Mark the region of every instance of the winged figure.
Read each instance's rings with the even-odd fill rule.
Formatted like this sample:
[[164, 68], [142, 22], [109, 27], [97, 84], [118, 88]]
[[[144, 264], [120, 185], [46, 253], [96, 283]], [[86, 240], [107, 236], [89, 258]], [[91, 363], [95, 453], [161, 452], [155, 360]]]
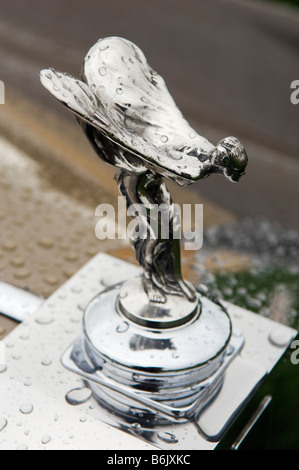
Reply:
[[[117, 37], [107, 37], [99, 40], [89, 51], [85, 58], [80, 78], [75, 78], [66, 73], [58, 72], [51, 68], [41, 71], [41, 82], [55, 97], [75, 115], [96, 152], [103, 160], [119, 169], [117, 178], [120, 191], [127, 199], [127, 205], [143, 203], [148, 209], [153, 204], [168, 204], [170, 235], [168, 240], [162, 240], [159, 236], [142, 240], [132, 240], [138, 260], [144, 269], [143, 283], [151, 302], [165, 303], [168, 294], [183, 295], [190, 301], [194, 300], [195, 292], [193, 287], [182, 279], [180, 266], [179, 241], [173, 237], [173, 224], [176, 219], [174, 206], [162, 177], [170, 178], [180, 185], [190, 184], [213, 173], [219, 173], [236, 183], [244, 173], [247, 162], [247, 156], [243, 145], [234, 137], [224, 138], [215, 146], [192, 129], [176, 105], [168, 90], [162, 77], [149, 66], [143, 52], [134, 44], [128, 40]], [[150, 215], [140, 222], [150, 229]]]

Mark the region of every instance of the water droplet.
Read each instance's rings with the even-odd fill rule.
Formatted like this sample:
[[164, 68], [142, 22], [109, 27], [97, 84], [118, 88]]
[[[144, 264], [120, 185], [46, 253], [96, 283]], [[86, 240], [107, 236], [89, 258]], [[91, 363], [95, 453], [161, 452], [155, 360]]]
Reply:
[[69, 261], [76, 261], [78, 259], [78, 255], [77, 253], [69, 252], [71, 253], [67, 253], [65, 256], [65, 259]]
[[270, 333], [268, 338], [271, 344], [278, 347], [284, 347], [289, 343], [290, 339], [290, 338], [289, 334], [283, 331], [275, 330]]
[[161, 136], [161, 140], [164, 144], [165, 143], [168, 141], [168, 136], [164, 135]]
[[170, 156], [172, 159], [178, 161], [182, 159], [182, 155], [175, 153], [171, 153]]
[[232, 334], [234, 337], [240, 337], [242, 336], [242, 332], [241, 331], [237, 329], [233, 329]]
[[232, 354], [234, 350], [234, 347], [230, 344], [229, 344], [226, 350], [225, 354], [228, 356]]
[[50, 79], [51, 81], [52, 77], [52, 74], [50, 72], [46, 72], [48, 73], [45, 73], [46, 78]]
[[132, 380], [137, 382], [140, 381], [140, 374], [134, 373], [132, 375]]
[[14, 277], [18, 279], [24, 279], [30, 276], [30, 271], [26, 269], [21, 269], [19, 270], [14, 273]]
[[190, 139], [194, 139], [196, 137], [196, 133], [195, 132], [191, 132], [190, 134], [189, 132], [189, 137]]
[[33, 405], [30, 403], [23, 403], [20, 407], [19, 411], [23, 414], [30, 414], [33, 410]]
[[7, 424], [7, 420], [5, 418], [1, 417], [0, 418], [0, 432], [5, 428]]
[[57, 277], [53, 276], [48, 276], [45, 278], [45, 282], [50, 285], [54, 285], [58, 283], [59, 281]]
[[24, 333], [20, 334], [19, 338], [23, 340], [25, 340], [29, 339], [29, 337], [28, 333]]
[[78, 287], [73, 287], [71, 288], [71, 292], [72, 292], [76, 294], [80, 293], [82, 292], [82, 288]]
[[140, 424], [138, 423], [133, 423], [131, 426], [131, 430], [135, 433], [137, 434], [141, 432], [142, 428]]
[[71, 390], [66, 394], [65, 398], [68, 404], [75, 406], [86, 402], [91, 398], [92, 393], [90, 389], [86, 387], [82, 387], [84, 388], [76, 388]]
[[39, 245], [44, 248], [52, 248], [53, 246], [53, 242], [50, 238], [46, 237], [43, 237], [39, 239], [38, 242]]
[[28, 446], [25, 444], [19, 444], [16, 448], [16, 450], [22, 451], [27, 450], [28, 450]]
[[100, 67], [99, 70], [100, 75], [105, 76], [107, 72], [106, 68], [104, 67]]
[[7, 369], [7, 368], [6, 364], [0, 364], [0, 373], [4, 373]]
[[122, 95], [123, 93], [123, 89], [121, 88], [117, 88], [116, 91], [117, 94]]
[[20, 267], [24, 265], [24, 259], [21, 257], [13, 257], [11, 260], [11, 264], [16, 267]]
[[52, 364], [52, 359], [48, 358], [44, 358], [41, 362], [42, 365], [44, 366], [48, 366]]
[[4, 242], [2, 246], [3, 246], [4, 250], [8, 251], [12, 251], [16, 249], [16, 246], [14, 242], [9, 240], [5, 242]]
[[125, 321], [121, 323], [116, 327], [116, 331], [119, 333], [122, 333], [128, 330], [129, 326], [128, 322]]
[[164, 442], [168, 443], [169, 444], [173, 444], [178, 443], [178, 439], [174, 434], [167, 432], [159, 432], [158, 434], [158, 438]]
[[54, 322], [54, 318], [53, 317], [44, 315], [45, 316], [42, 316], [35, 318], [35, 322], [41, 325], [46, 325], [50, 324]]
[[179, 358], [179, 354], [177, 352], [173, 352], [172, 355], [173, 358], [175, 359]]
[[47, 435], [43, 436], [41, 440], [42, 444], [48, 444], [51, 440], [51, 436]]

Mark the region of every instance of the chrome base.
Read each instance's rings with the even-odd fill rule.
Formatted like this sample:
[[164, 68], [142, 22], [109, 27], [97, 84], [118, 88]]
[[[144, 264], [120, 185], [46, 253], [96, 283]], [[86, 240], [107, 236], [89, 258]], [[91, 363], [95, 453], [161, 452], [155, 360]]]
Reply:
[[[294, 329], [231, 304], [224, 303], [232, 322], [232, 333], [230, 344], [234, 345], [241, 338], [240, 331], [244, 334], [245, 342], [240, 354], [233, 358], [234, 353], [225, 355], [223, 365], [227, 365], [221, 389], [214, 395], [213, 402], [208, 406], [191, 409], [190, 419], [183, 416], [184, 422], [165, 415], [170, 420], [168, 425], [153, 425], [144, 419], [144, 426], [137, 420], [136, 411], [155, 407], [161, 417], [166, 405], [152, 400], [145, 403], [145, 393], [129, 386], [130, 393], [135, 393], [135, 409], [130, 418], [126, 417], [128, 406], [123, 404], [124, 414], [120, 416], [122, 410], [120, 405], [116, 416], [113, 401], [118, 389], [125, 387], [118, 384], [106, 377], [96, 370], [89, 358], [84, 362], [83, 347], [85, 338], [82, 332], [82, 312], [102, 287], [122, 282], [140, 273], [140, 268], [100, 252], [87, 264], [41, 305], [40, 309], [11, 332], [2, 343], [5, 347], [5, 371], [0, 373], [0, 421], [8, 424], [1, 430], [0, 450], [15, 450], [17, 445], [26, 445], [29, 450], [74, 450], [113, 450], [128, 449], [157, 450], [181, 452], [185, 450], [214, 450], [261, 383], [274, 368], [297, 333]], [[85, 386], [87, 381], [91, 387], [97, 387], [104, 381], [101, 391], [106, 391], [101, 398], [101, 407]], [[33, 411], [29, 414], [22, 414], [19, 409], [22, 404], [33, 404]], [[42, 440], [45, 435], [52, 438], [46, 445]], [[74, 393], [76, 398], [73, 402], [66, 398]], [[63, 361], [67, 368], [61, 366], [61, 357], [66, 350]], [[126, 397], [121, 393], [121, 401], [125, 403]], [[105, 397], [113, 395], [111, 402]], [[78, 349], [72, 346], [78, 342]], [[231, 350], [228, 344], [227, 353]]]
[[216, 396], [222, 385], [226, 368], [240, 351], [244, 342], [243, 335], [232, 336], [231, 321], [223, 306], [198, 293], [197, 301], [198, 307], [185, 324], [170, 328], [146, 327], [131, 320], [128, 315], [124, 315], [119, 305], [124, 289], [125, 282], [103, 291], [92, 300], [86, 308], [83, 320], [83, 334], [63, 356], [62, 361], [65, 367], [87, 379], [95, 397], [105, 408], [134, 421], [150, 424], [162, 424], [171, 421], [186, 421], [199, 412]]

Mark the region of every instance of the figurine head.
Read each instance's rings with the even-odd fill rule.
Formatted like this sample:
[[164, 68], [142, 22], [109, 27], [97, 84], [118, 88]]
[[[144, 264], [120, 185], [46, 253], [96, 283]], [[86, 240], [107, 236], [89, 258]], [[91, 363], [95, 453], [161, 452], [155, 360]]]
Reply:
[[212, 164], [216, 173], [221, 173], [231, 181], [233, 182], [237, 182], [245, 172], [245, 170], [248, 160], [248, 158], [244, 147], [238, 139], [234, 137], [226, 137], [219, 142], [215, 148], [212, 154], [213, 158], [212, 160]]

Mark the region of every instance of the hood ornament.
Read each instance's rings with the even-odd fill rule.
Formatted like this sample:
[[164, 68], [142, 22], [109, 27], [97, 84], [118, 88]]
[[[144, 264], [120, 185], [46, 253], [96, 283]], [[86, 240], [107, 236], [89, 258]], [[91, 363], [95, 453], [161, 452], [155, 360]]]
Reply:
[[[125, 197], [127, 205], [136, 208], [136, 227], [142, 228], [143, 238], [133, 234], [131, 240], [142, 272], [139, 276], [101, 292], [89, 303], [84, 314], [82, 335], [63, 357], [64, 365], [88, 380], [95, 396], [101, 404], [129, 420], [163, 423], [190, 419], [213, 399], [221, 387], [226, 369], [242, 347], [244, 340], [242, 335], [232, 336], [230, 319], [224, 307], [196, 290], [181, 274], [180, 241], [176, 235], [180, 229], [180, 220], [163, 178], [171, 179], [181, 186], [193, 183], [214, 173], [221, 174], [236, 183], [244, 173], [248, 158], [244, 146], [234, 137], [224, 138], [215, 146], [190, 127], [170, 95], [163, 80], [148, 64], [142, 51], [130, 41], [115, 36], [99, 40], [90, 50], [85, 59], [80, 79], [74, 78], [67, 74], [48, 69], [41, 72], [41, 83], [65, 106], [74, 114], [100, 159], [118, 168], [116, 179], [120, 193]], [[156, 206], [163, 207], [167, 217], [158, 217], [154, 220], [151, 209]]]

